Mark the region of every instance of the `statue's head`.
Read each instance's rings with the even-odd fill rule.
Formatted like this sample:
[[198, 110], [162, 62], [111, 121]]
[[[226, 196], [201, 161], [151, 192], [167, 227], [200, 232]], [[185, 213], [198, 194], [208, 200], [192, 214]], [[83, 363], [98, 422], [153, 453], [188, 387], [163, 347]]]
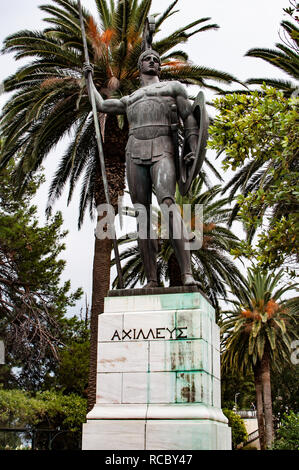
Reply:
[[142, 53], [139, 57], [138, 62], [138, 66], [140, 73], [152, 75], [156, 75], [160, 76], [161, 67], [161, 63], [160, 56], [157, 52], [151, 49], [148, 49]]

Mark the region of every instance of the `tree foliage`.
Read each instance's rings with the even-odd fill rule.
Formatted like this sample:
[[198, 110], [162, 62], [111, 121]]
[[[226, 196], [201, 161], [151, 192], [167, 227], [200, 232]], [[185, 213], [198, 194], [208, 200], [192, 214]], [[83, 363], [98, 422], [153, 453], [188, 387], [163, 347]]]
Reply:
[[[28, 429], [28, 433], [33, 429], [37, 430], [48, 429], [56, 430], [56, 433], [63, 431], [63, 448], [74, 449], [78, 448], [81, 436], [82, 424], [86, 418], [86, 410], [87, 400], [75, 394], [65, 395], [52, 391], [48, 391], [40, 392], [34, 395], [28, 393], [20, 390], [6, 390], [0, 389], [0, 426], [6, 428], [21, 428]], [[48, 448], [48, 435], [45, 437], [42, 432], [37, 432], [36, 435], [37, 446], [39, 449]], [[16, 442], [12, 442], [12, 448], [15, 448]], [[0, 447], [2, 444], [3, 439], [0, 439]], [[70, 432], [65, 434], [66, 430]]]
[[228, 423], [231, 428], [232, 432], [232, 444], [234, 449], [240, 444], [246, 441], [248, 437], [248, 436], [244, 422], [242, 418], [233, 411], [228, 409], [223, 409], [223, 412], [228, 419]]
[[280, 427], [277, 431], [276, 438], [273, 446], [273, 450], [299, 450], [299, 415], [291, 411], [289, 415], [285, 414]]
[[90, 333], [89, 324], [75, 317], [70, 318], [65, 318], [61, 323], [63, 330], [63, 346], [58, 349], [59, 361], [56, 362], [51, 375], [45, 383], [44, 387], [50, 387], [65, 394], [76, 394], [85, 398], [88, 383], [89, 361]]
[[252, 373], [243, 374], [237, 371], [225, 370], [221, 376], [221, 401], [223, 408], [232, 409], [235, 405], [236, 393], [238, 393], [237, 402], [237, 409], [251, 409], [251, 404], [255, 402], [255, 393], [254, 378]]
[[[47, 350], [42, 356], [34, 355], [34, 359], [28, 361], [21, 358], [12, 350], [8, 350], [6, 354], [6, 363], [0, 367], [0, 381], [6, 389], [20, 389], [32, 392], [52, 390], [66, 394], [70, 394], [75, 393], [82, 397], [86, 397], [86, 391], [88, 382], [90, 335], [89, 324], [75, 316], [71, 317], [65, 316], [56, 320], [58, 325], [59, 334], [58, 336], [59, 340], [56, 351], [58, 357], [54, 357], [51, 350]], [[32, 346], [38, 350], [39, 345], [32, 342]]]
[[[244, 254], [249, 257], [255, 256], [262, 267], [278, 267], [287, 261], [291, 263], [298, 261], [299, 243], [299, 204], [298, 169], [299, 129], [298, 98], [285, 98], [282, 93], [273, 88], [262, 87], [266, 95], [262, 96], [256, 91], [247, 95], [231, 94], [216, 99], [214, 103], [219, 112], [210, 128], [210, 138], [209, 147], [225, 153], [223, 164], [224, 169], [238, 170], [224, 190], [230, 188], [230, 199], [234, 198], [238, 192], [237, 203], [233, 211], [232, 219], [238, 214], [247, 230], [248, 240], [232, 253], [237, 256]], [[249, 243], [258, 228], [257, 246], [253, 247]]]
[[292, 364], [287, 364], [279, 371], [274, 367], [271, 371], [271, 385], [273, 400], [273, 405], [274, 425], [277, 429], [281, 424], [283, 416], [291, 411], [298, 414], [299, 412], [299, 394], [298, 390], [299, 376], [299, 370], [298, 365]]
[[60, 340], [59, 321], [65, 313], [68, 307], [74, 305], [75, 301], [81, 296], [81, 289], [71, 294], [69, 281], [61, 285], [61, 275], [66, 263], [60, 257], [64, 249], [63, 240], [67, 233], [62, 230], [62, 217], [60, 212], [53, 216], [45, 226], [39, 226], [35, 206], [30, 205], [30, 200], [40, 183], [40, 177], [33, 179], [23, 196], [16, 197], [11, 184], [11, 174], [15, 168], [15, 164], [11, 161], [7, 169], [1, 169], [0, 208], [0, 334], [5, 341], [7, 353], [12, 354], [23, 363], [33, 363], [50, 352], [57, 358], [57, 349]]
[[[33, 425], [37, 423], [37, 416], [38, 414], [42, 415], [43, 410], [37, 400], [29, 398], [29, 394], [20, 390], [6, 390], [0, 389], [0, 408], [1, 426], [21, 427], [26, 424]], [[27, 401], [30, 400], [30, 403]]]

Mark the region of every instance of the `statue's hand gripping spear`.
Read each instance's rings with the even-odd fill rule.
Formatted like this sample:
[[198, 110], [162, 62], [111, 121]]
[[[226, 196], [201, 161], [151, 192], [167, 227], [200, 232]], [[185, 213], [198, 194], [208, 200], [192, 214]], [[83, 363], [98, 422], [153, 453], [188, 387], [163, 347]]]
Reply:
[[[93, 87], [92, 75], [91, 70], [86, 75], [87, 85], [89, 89], [89, 96], [92, 108], [98, 151], [105, 196], [107, 205], [110, 206], [110, 198], [107, 178], [105, 164], [103, 148], [98, 117], [94, 92]], [[118, 277], [119, 288], [123, 288], [123, 283], [121, 267], [118, 246], [115, 233], [114, 225], [114, 221], [109, 221], [110, 226], [112, 226], [113, 230], [108, 230], [107, 233], [112, 233], [113, 239], [113, 247], [115, 255]], [[78, 0], [78, 5], [84, 50], [85, 66], [90, 67], [90, 63], [83, 17], [81, 2], [82, 1]], [[107, 215], [109, 218], [109, 210]]]

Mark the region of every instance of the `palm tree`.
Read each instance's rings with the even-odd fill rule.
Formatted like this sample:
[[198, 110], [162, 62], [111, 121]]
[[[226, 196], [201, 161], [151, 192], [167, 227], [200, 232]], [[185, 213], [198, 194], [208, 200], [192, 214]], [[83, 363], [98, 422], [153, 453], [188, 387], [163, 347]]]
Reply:
[[253, 372], [255, 380], [259, 434], [262, 450], [271, 447], [273, 440], [273, 426], [270, 369], [291, 360], [290, 359], [292, 339], [297, 337], [296, 328], [296, 318], [298, 314], [299, 297], [290, 298], [286, 300], [281, 300], [282, 296], [295, 288], [297, 284], [280, 285], [283, 277], [283, 269], [276, 274], [272, 273], [262, 273], [258, 268], [249, 268], [247, 277], [242, 288], [238, 291], [237, 300], [231, 301], [234, 308], [222, 313], [226, 316], [222, 321], [221, 328], [223, 340], [222, 371], [237, 371], [241, 373]]
[[[218, 198], [221, 193], [221, 186], [217, 185], [203, 191], [203, 181], [202, 177], [197, 177], [193, 182], [187, 196], [182, 197], [177, 190], [176, 199], [177, 204], [183, 215], [183, 206], [189, 204], [191, 208], [190, 222], [186, 221], [189, 234], [193, 231], [198, 223], [198, 218], [202, 216], [197, 210], [201, 205], [203, 209], [202, 230], [202, 247], [191, 252], [191, 260], [194, 278], [201, 282], [201, 289], [208, 297], [215, 308], [217, 317], [220, 311], [219, 298], [226, 298], [228, 294], [227, 285], [232, 292], [236, 292], [240, 285], [241, 275], [229, 256], [230, 250], [238, 245], [238, 238], [224, 226], [230, 215], [230, 210], [227, 205], [228, 198]], [[157, 260], [158, 280], [161, 286], [167, 280], [170, 286], [181, 285], [181, 278], [180, 269], [174, 253], [173, 247], [168, 239], [161, 238], [161, 214], [156, 210], [156, 227], [159, 249]], [[126, 287], [134, 288], [139, 281], [142, 285], [145, 281], [145, 275], [137, 244], [137, 234], [125, 234], [119, 241], [120, 245], [131, 245], [121, 252], [121, 260], [125, 262], [123, 269], [123, 280]], [[117, 287], [117, 276], [112, 286]]]
[[[10, 36], [5, 40], [3, 52], [14, 52], [16, 61], [25, 58], [32, 59], [5, 81], [5, 91], [14, 93], [5, 106], [1, 118], [1, 132], [6, 141], [0, 164], [4, 167], [12, 157], [21, 151], [22, 157], [16, 170], [14, 183], [20, 191], [26, 186], [45, 158], [62, 138], [69, 135], [69, 144], [59, 163], [49, 191], [48, 213], [69, 182], [68, 204], [80, 180], [81, 184], [78, 225], [82, 225], [86, 210], [93, 217], [97, 206], [105, 202], [93, 121], [85, 84], [82, 78], [83, 50], [77, 2], [73, 0], [52, 0], [51, 4], [39, 7], [49, 15], [45, 20], [49, 26], [42, 31], [21, 31]], [[142, 34], [145, 22], [151, 7], [151, 0], [127, 0], [117, 1], [95, 0], [99, 16], [99, 25], [87, 10], [83, 9], [90, 59], [95, 64], [94, 82], [104, 97], [120, 97], [130, 93], [139, 87], [137, 60], [141, 52]], [[234, 79], [231, 75], [204, 67], [189, 65], [187, 53], [175, 48], [193, 35], [206, 30], [217, 29], [217, 25], [208, 23], [211, 18], [201, 18], [163, 38], [152, 45], [162, 56], [162, 79], [175, 79], [187, 84], [215, 87], [205, 80], [213, 80], [229, 83]], [[104, 150], [111, 203], [117, 211], [117, 197], [123, 192], [125, 185], [125, 146], [128, 134], [127, 122], [119, 117], [99, 115], [104, 139]], [[89, 390], [89, 409], [95, 401], [97, 344], [97, 316], [103, 309], [103, 300], [109, 288], [110, 276], [110, 261], [112, 245], [109, 239], [95, 240], [91, 318], [91, 360]], [[159, 31], [164, 21], [175, 13], [174, 8], [179, 1], [174, 0], [165, 12], [157, 16], [156, 21]]]
[[282, 30], [282, 43], [276, 43], [276, 49], [252, 48], [244, 55], [251, 57], [255, 57], [260, 58], [265, 61], [276, 67], [287, 74], [296, 81], [264, 78], [254, 78], [247, 80], [247, 84], [261, 84], [264, 82], [268, 85], [284, 91], [285, 96], [289, 97], [298, 87], [298, 83], [297, 83], [299, 76], [299, 30], [297, 26], [290, 21], [285, 20], [281, 22]]

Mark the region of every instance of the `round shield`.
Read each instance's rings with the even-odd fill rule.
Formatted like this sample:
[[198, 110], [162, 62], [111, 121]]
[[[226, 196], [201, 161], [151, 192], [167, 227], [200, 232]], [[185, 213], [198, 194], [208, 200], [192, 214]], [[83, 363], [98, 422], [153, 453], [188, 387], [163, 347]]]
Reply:
[[194, 156], [194, 160], [189, 164], [185, 162], [184, 157], [190, 153], [191, 151], [188, 141], [184, 140], [182, 151], [179, 157], [179, 175], [178, 184], [181, 195], [184, 196], [188, 191], [194, 178], [198, 175], [202, 166], [206, 152], [206, 146], [208, 138], [208, 134], [209, 120], [205, 105], [204, 93], [200, 91], [193, 105], [192, 110], [198, 124], [199, 132], [198, 145]]

